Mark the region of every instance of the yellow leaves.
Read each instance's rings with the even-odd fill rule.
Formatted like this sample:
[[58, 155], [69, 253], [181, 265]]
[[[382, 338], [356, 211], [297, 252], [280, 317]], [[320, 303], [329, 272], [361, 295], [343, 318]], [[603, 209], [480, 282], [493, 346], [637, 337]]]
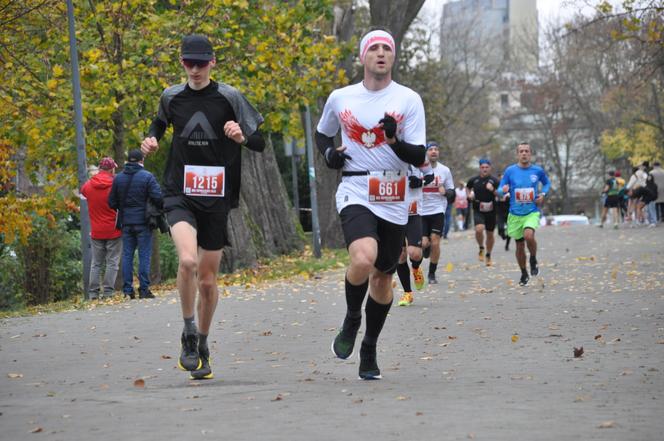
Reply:
[[101, 50], [97, 48], [93, 48], [84, 53], [84, 55], [88, 60], [88, 61], [92, 63], [96, 63], [98, 59], [102, 56], [102, 52]]
[[62, 76], [64, 72], [64, 69], [59, 65], [55, 65], [52, 70], [54, 77], [56, 77], [57, 78]]
[[51, 91], [54, 91], [57, 87], [59, 83], [59, 81], [58, 80], [53, 78], [54, 79], [49, 79], [46, 84], [48, 89]]
[[596, 9], [600, 12], [604, 14], [609, 14], [612, 12], [613, 8], [612, 4], [608, 1], [605, 0], [596, 6]]
[[637, 123], [631, 126], [619, 128], [604, 132], [601, 138], [601, 147], [603, 152], [611, 159], [627, 156], [634, 165], [642, 163], [644, 160], [661, 159], [661, 151], [658, 150], [657, 129], [649, 125]]
[[519, 335], [515, 334], [511, 336], [511, 339], [512, 343], [517, 343], [519, 340]]

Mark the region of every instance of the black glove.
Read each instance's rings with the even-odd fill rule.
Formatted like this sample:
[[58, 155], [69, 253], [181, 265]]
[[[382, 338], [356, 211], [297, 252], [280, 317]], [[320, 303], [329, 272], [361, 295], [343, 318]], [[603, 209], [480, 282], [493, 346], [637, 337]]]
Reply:
[[445, 196], [448, 202], [448, 203], [452, 203], [454, 200], [456, 196], [456, 193], [454, 189], [447, 189], [445, 192]]
[[435, 175], [432, 173], [426, 175], [425, 174], [423, 179], [424, 185], [428, 185], [430, 183], [434, 181]]
[[416, 176], [411, 175], [410, 177], [409, 175], [409, 187], [413, 189], [420, 188], [423, 184], [423, 180]]
[[343, 166], [346, 159], [350, 160], [352, 159], [350, 156], [331, 147], [326, 150], [325, 154], [325, 158], [326, 164], [328, 168], [335, 169], [341, 169]]
[[378, 122], [383, 124], [383, 129], [387, 138], [395, 138], [396, 133], [397, 129], [397, 123], [395, 119], [391, 116], [386, 113], [384, 117]]

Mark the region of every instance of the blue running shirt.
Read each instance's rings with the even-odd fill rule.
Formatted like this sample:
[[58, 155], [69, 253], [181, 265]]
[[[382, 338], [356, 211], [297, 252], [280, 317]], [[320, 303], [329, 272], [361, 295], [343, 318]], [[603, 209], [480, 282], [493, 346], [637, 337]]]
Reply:
[[[509, 212], [515, 215], [523, 216], [539, 210], [535, 202], [539, 193], [548, 193], [550, 186], [550, 182], [545, 172], [540, 166], [532, 165], [526, 168], [522, 168], [517, 164], [513, 164], [506, 169], [499, 185], [498, 189], [498, 193], [502, 198], [503, 192], [502, 188], [505, 184], [509, 185], [510, 199], [510, 205]], [[541, 190], [538, 190], [539, 183], [543, 184]]]

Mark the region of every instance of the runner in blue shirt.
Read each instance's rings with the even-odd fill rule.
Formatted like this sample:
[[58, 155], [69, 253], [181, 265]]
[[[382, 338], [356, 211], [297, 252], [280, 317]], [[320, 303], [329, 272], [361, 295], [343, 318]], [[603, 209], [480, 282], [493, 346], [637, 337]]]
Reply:
[[[517, 146], [518, 163], [510, 166], [506, 169], [499, 185], [498, 194], [500, 198], [506, 193], [510, 192], [510, 205], [507, 225], [508, 235], [516, 241], [516, 258], [522, 273], [519, 283], [522, 287], [529, 282], [529, 275], [526, 266], [526, 257], [525, 246], [527, 245], [530, 255], [530, 274], [534, 276], [539, 273], [536, 256], [537, 250], [537, 243], [535, 239], [535, 230], [539, 227], [540, 214], [539, 207], [550, 188], [550, 182], [544, 170], [539, 166], [531, 164], [531, 146], [527, 143], [522, 143]], [[538, 189], [541, 182], [542, 188]]]

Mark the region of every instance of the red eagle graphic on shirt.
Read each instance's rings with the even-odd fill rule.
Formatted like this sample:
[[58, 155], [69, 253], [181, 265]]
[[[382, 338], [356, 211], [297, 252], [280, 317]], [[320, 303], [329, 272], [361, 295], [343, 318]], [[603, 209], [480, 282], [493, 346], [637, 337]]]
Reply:
[[[346, 109], [339, 114], [342, 125], [344, 131], [349, 138], [369, 149], [380, 146], [385, 143], [385, 139], [384, 132], [378, 124], [369, 129], [361, 125], [350, 109]], [[401, 134], [403, 129], [400, 125], [405, 116], [394, 112], [387, 112], [387, 114], [393, 117], [397, 123], [397, 134]]]

